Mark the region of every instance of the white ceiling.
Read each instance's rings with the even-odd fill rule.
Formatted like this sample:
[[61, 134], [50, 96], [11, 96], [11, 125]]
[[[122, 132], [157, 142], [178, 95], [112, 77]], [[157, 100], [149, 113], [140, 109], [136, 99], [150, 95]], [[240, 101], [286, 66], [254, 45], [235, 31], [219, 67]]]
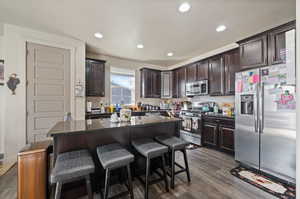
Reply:
[[[0, 20], [5, 22], [69, 36], [79, 39], [87, 43], [87, 51], [99, 53], [161, 65], [171, 65], [234, 42], [246, 37], [289, 21], [295, 19], [296, 0], [186, 0], [192, 7], [189, 13], [178, 13], [178, 7], [183, 0], [0, 0]], [[227, 31], [218, 34], [214, 29], [221, 24], [227, 25]], [[105, 36], [101, 40], [94, 38], [94, 32], [100, 32]], [[145, 48], [140, 50], [135, 47], [139, 43], [144, 44]], [[170, 51], [174, 52], [174, 56], [170, 58], [165, 55]]]

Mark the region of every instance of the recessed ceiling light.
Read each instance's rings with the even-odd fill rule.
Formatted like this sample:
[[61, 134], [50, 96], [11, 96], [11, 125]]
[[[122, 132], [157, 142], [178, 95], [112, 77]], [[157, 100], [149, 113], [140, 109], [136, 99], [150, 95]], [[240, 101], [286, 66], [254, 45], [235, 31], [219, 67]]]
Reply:
[[178, 9], [180, 13], [181, 12], [183, 13], [189, 11], [191, 7], [191, 5], [189, 3], [185, 2], [181, 4]]
[[94, 34], [95, 37], [100, 39], [104, 37], [103, 36], [101, 33], [98, 32]]
[[226, 26], [225, 25], [221, 25], [217, 27], [216, 30], [218, 32], [222, 32], [226, 30]]
[[144, 48], [143, 44], [139, 44], [138, 43], [137, 48], [141, 49]]
[[169, 52], [170, 53], [166, 53], [168, 54], [166, 55], [170, 57], [174, 55], [173, 52]]

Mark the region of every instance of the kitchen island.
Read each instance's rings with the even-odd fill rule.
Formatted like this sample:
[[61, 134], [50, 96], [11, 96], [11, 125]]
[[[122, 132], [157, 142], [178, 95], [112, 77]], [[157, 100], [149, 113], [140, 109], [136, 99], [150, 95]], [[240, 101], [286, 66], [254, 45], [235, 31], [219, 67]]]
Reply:
[[[119, 143], [130, 151], [135, 155], [135, 161], [132, 166], [134, 176], [144, 173], [143, 170], [145, 161], [141, 159], [137, 153], [133, 149], [131, 145], [131, 140], [142, 138], [153, 138], [160, 135], [179, 136], [180, 134], [180, 127], [181, 119], [161, 116], [140, 116], [136, 117], [132, 117], [130, 122], [116, 122], [118, 123], [111, 122], [109, 118], [103, 119], [81, 120], [78, 121], [74, 120], [62, 122], [58, 122], [49, 132], [47, 135], [53, 137], [53, 142], [54, 164], [58, 154], [65, 152], [83, 149], [88, 149], [92, 155], [96, 168], [94, 176], [92, 176], [92, 182], [94, 190], [100, 187], [104, 178], [104, 171], [100, 164], [97, 156], [96, 149], [98, 146], [115, 143]], [[68, 190], [63, 190], [64, 193], [69, 196], [74, 194], [78, 194], [78, 187], [74, 186], [77, 188], [72, 187]], [[76, 193], [73, 191], [77, 189]], [[65, 193], [67, 192], [74, 192], [72, 193]], [[84, 190], [84, 186], [82, 186]]]

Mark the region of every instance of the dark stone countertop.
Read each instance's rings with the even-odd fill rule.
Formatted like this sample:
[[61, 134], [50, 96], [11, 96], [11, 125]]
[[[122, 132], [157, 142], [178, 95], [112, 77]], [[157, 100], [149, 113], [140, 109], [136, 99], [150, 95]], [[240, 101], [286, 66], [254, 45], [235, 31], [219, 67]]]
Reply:
[[[131, 113], [157, 113], [172, 110], [170, 109], [162, 109], [158, 110], [149, 110], [145, 111], [147, 110], [139, 111], [134, 111]], [[111, 115], [114, 114], [109, 112], [101, 113], [100, 111], [96, 111], [94, 112], [86, 112], [86, 116], [95, 115]], [[115, 112], [113, 113], [118, 113], [119, 115], [119, 112]]]
[[63, 121], [59, 122], [49, 131], [47, 135], [50, 136], [67, 135], [71, 135], [77, 133], [81, 133], [92, 132], [98, 130], [105, 129], [122, 128], [126, 127], [143, 126], [147, 126], [155, 124], [165, 123], [172, 122], [178, 122], [182, 120], [178, 118], [173, 118], [161, 116], [138, 116], [136, 117], [132, 117], [130, 122], [112, 122], [111, 123], [110, 118], [101, 119], [79, 120]]
[[208, 114], [202, 114], [202, 117], [205, 117], [203, 118], [207, 117], [211, 117], [223, 119], [230, 119], [234, 120], [235, 118], [235, 116], [232, 116], [224, 115], [221, 113], [210, 113]]

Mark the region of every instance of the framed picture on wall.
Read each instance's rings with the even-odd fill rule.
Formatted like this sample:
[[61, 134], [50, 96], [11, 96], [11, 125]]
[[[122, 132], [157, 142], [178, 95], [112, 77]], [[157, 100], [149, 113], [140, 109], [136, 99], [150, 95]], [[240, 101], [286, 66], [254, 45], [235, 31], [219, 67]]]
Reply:
[[0, 60], [0, 86], [3, 86], [4, 84], [4, 60]]

